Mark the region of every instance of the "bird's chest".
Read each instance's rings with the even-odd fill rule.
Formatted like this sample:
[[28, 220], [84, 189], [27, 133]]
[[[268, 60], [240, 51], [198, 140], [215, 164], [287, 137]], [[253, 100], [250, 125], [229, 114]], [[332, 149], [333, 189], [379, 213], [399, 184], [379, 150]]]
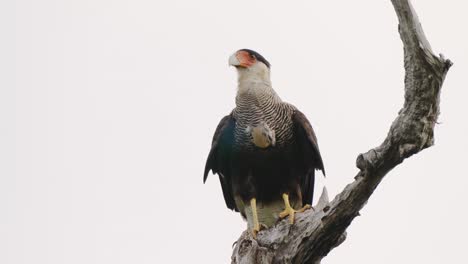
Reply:
[[286, 111], [282, 111], [281, 107], [276, 107], [272, 105], [251, 105], [248, 107], [243, 107], [236, 112], [236, 116], [237, 124], [235, 134], [236, 143], [240, 148], [248, 150], [263, 150], [267, 149], [278, 148], [290, 142], [291, 126], [291, 119], [287, 115]]

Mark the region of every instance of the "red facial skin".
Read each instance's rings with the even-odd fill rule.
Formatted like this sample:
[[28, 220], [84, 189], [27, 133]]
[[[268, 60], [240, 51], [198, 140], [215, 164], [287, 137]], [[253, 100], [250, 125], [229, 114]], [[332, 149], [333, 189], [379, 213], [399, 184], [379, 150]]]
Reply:
[[256, 61], [256, 59], [250, 55], [247, 51], [238, 51], [236, 54], [236, 58], [239, 60], [240, 64], [239, 66], [247, 68], [253, 65]]

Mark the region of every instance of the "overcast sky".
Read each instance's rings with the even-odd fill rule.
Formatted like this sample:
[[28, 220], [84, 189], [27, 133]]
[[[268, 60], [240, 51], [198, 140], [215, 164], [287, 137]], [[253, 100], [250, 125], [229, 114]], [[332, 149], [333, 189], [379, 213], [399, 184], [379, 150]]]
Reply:
[[[243, 47], [257, 50], [272, 63], [272, 83], [279, 95], [305, 113], [315, 128], [327, 172], [326, 181], [319, 177], [319, 187], [326, 183], [331, 198], [356, 176], [355, 157], [381, 143], [403, 102], [403, 67], [402, 46], [397, 30], [397, 19], [390, 1], [364, 0], [360, 1], [242, 1], [66, 0], [62, 1], [4, 0], [0, 6], [0, 264], [123, 263], [229, 263], [232, 244], [247, 226], [240, 216], [226, 208], [217, 177], [209, 176], [207, 184], [202, 185], [202, 174], [214, 130], [220, 119], [233, 109], [236, 90], [236, 72], [226, 63], [230, 54]], [[433, 49], [455, 61], [442, 90], [440, 123], [436, 128], [436, 145], [409, 159], [389, 173], [349, 229], [347, 240], [324, 259], [323, 264], [355, 263], [466, 263], [468, 224], [467, 121], [468, 3], [459, 0], [433, 1], [417, 0], [414, 4]]]

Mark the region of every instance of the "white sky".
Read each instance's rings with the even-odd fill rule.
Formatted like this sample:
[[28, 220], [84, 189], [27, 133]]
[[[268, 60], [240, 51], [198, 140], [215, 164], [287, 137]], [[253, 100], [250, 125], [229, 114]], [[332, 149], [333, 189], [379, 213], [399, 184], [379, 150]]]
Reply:
[[[282, 1], [155, 1], [129, 0], [57, 1], [7, 0], [0, 4], [0, 264], [114, 263], [229, 263], [232, 244], [246, 227], [240, 216], [225, 207], [218, 179], [210, 175], [207, 184], [202, 185], [202, 173], [214, 130], [220, 119], [234, 107], [236, 72], [227, 66], [228, 56], [241, 47], [260, 51], [272, 64], [273, 86], [282, 98], [294, 104], [306, 114], [316, 129], [327, 172], [326, 186], [333, 197], [358, 173], [354, 163], [358, 154], [380, 144], [403, 102], [403, 80], [402, 47], [397, 30], [397, 19], [390, 1], [296, 1], [286, 4]], [[442, 91], [440, 124], [436, 129], [436, 146], [409, 159], [390, 173], [348, 230], [348, 240], [332, 252], [322, 263], [464, 263], [466, 256], [468, 182], [466, 168], [468, 142], [466, 75], [468, 71], [467, 3], [459, 0], [435, 1], [417, 0], [414, 4], [432, 47], [454, 61]]]

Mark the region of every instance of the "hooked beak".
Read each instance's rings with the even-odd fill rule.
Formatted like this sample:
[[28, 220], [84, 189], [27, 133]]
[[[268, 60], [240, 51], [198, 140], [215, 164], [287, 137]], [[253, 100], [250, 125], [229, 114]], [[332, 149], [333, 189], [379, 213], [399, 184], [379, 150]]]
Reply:
[[233, 54], [229, 57], [229, 66], [233, 66], [236, 67], [241, 66], [241, 64], [238, 58], [237, 57], [237, 52]]
[[241, 50], [230, 56], [229, 61], [229, 65], [234, 66], [237, 68], [241, 67], [242, 68], [248, 68], [253, 65], [255, 64], [256, 60], [253, 56], [250, 55], [247, 51]]

